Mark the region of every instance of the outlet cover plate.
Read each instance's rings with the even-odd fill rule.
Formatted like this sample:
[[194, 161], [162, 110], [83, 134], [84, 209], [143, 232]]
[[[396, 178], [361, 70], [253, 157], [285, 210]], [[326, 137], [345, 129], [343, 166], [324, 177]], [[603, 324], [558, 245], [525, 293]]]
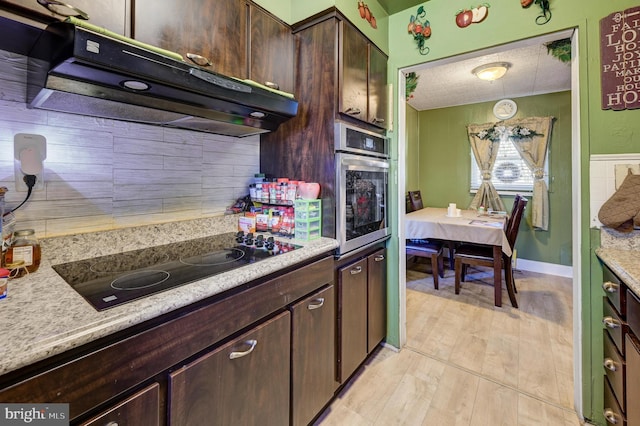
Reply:
[[[20, 152], [24, 149], [29, 147], [37, 150], [40, 154], [42, 159], [46, 159], [46, 139], [43, 135], [19, 133], [14, 136], [14, 167], [16, 191], [21, 192], [27, 192], [28, 188], [24, 181], [24, 174], [21, 169], [20, 156]], [[45, 182], [44, 165], [42, 171], [36, 175], [36, 184], [33, 189], [33, 191], [40, 191], [44, 190], [44, 180]]]

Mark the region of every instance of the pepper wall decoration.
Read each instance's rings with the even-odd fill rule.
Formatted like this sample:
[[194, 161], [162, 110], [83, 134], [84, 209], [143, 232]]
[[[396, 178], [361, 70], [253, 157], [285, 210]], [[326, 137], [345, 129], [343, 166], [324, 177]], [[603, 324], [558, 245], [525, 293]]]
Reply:
[[367, 20], [372, 27], [372, 28], [377, 29], [377, 24], [376, 19], [371, 12], [368, 6], [368, 5], [361, 1], [358, 1], [358, 8], [361, 18]]
[[551, 17], [550, 4], [550, 0], [520, 0], [520, 3], [523, 8], [528, 8], [532, 4], [536, 4], [540, 6], [541, 10], [541, 14], [535, 18], [535, 22], [539, 25], [543, 25], [550, 21]]
[[429, 47], [425, 45], [425, 41], [431, 36], [431, 31], [430, 22], [426, 18], [426, 12], [423, 6], [420, 6], [417, 11], [416, 15], [411, 15], [410, 21], [408, 25], [408, 33], [412, 35], [418, 46], [420, 54], [427, 55], [430, 51]]

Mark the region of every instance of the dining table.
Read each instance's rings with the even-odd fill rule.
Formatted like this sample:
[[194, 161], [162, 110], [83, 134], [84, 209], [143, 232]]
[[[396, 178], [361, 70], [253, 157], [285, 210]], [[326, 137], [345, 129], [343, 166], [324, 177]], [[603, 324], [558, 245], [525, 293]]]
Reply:
[[512, 251], [505, 232], [506, 213], [480, 213], [475, 210], [461, 210], [455, 215], [448, 215], [448, 208], [426, 207], [406, 214], [405, 221], [405, 238], [410, 239], [436, 239], [448, 241], [461, 242], [489, 245], [493, 247], [494, 298], [495, 306], [501, 306], [502, 294], [502, 253], [511, 257]]

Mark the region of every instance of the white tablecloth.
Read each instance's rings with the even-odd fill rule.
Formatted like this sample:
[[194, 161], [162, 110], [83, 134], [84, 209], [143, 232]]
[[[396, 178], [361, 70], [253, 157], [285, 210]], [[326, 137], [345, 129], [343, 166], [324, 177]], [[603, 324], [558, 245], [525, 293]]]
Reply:
[[513, 253], [504, 232], [505, 217], [490, 217], [486, 215], [479, 215], [475, 210], [461, 210], [461, 217], [447, 217], [447, 208], [438, 208], [428, 207], [407, 214], [405, 220], [405, 237], [409, 239], [430, 238], [463, 242], [500, 246], [505, 254], [509, 256]]

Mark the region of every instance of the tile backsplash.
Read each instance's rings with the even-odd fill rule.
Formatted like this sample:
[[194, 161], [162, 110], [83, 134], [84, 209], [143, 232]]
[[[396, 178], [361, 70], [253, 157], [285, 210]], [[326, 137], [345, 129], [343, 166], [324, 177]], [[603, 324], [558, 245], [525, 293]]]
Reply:
[[27, 57], [0, 50], [0, 185], [9, 189], [5, 197], [7, 209], [17, 206], [28, 194], [16, 188], [14, 152], [14, 138], [17, 133], [37, 134], [46, 137], [46, 159], [44, 163], [44, 189], [33, 192], [29, 201], [16, 212], [17, 228], [34, 228], [39, 237], [66, 235], [222, 215], [235, 199], [247, 194], [251, 177], [259, 171], [259, 136], [237, 138], [85, 116], [30, 109], [25, 106]]
[[640, 153], [632, 153], [628, 154], [614, 154], [592, 155], [590, 159], [590, 227], [601, 227], [602, 225], [598, 219], [598, 213], [601, 207], [615, 192], [626, 175], [628, 169], [632, 169], [634, 175], [640, 166]]

